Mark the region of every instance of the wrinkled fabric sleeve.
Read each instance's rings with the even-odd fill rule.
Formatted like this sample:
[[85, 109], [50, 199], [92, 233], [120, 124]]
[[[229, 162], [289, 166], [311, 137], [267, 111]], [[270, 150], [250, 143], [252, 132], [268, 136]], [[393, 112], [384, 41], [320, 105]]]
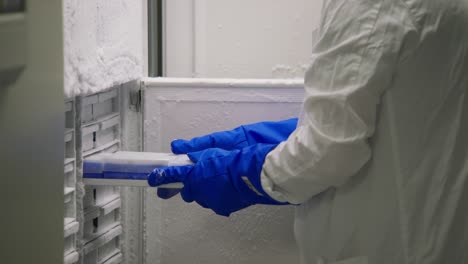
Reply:
[[404, 39], [413, 28], [407, 12], [399, 1], [387, 0], [330, 0], [325, 3], [320, 29], [320, 38], [314, 47], [312, 63], [305, 75], [305, 86], [304, 119], [301, 124], [291, 135], [288, 140], [282, 143], [267, 156], [262, 171], [261, 179], [262, 187], [275, 200], [297, 204], [304, 202], [328, 188], [340, 186], [361, 169], [371, 157], [371, 150], [368, 140], [374, 133], [379, 101], [382, 95], [389, 86], [404, 45]]

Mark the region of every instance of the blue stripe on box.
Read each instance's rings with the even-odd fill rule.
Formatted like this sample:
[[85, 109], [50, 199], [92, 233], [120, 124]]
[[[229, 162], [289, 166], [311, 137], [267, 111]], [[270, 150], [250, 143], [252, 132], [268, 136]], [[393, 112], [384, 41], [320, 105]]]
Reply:
[[118, 172], [139, 173], [144, 173], [149, 174], [156, 168], [161, 166], [154, 165], [150, 165], [132, 164], [127, 164], [105, 163], [102, 170], [105, 172]]
[[101, 173], [83, 173], [83, 178], [90, 178], [99, 179], [104, 177], [105, 176]]
[[138, 180], [147, 180], [149, 173], [126, 172], [104, 172], [102, 173], [83, 173], [83, 178], [94, 179], [119, 179]]
[[103, 164], [102, 162], [98, 162], [88, 161], [85, 160], [83, 163], [83, 174], [98, 174], [102, 173], [103, 169]]

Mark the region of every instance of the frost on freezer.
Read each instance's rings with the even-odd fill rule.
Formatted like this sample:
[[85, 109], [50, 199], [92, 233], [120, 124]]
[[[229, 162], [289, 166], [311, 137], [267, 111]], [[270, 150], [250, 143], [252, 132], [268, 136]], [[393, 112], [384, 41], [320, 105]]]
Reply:
[[117, 263], [122, 262], [121, 244], [121, 235], [123, 231], [121, 220], [121, 205], [120, 188], [109, 186], [83, 186], [82, 167], [83, 158], [91, 157], [100, 153], [112, 153], [120, 150], [120, 126], [119, 89], [110, 90], [84, 97], [76, 97], [72, 100], [65, 102], [65, 128], [64, 191], [65, 214], [64, 219], [64, 238], [65, 242], [64, 257], [64, 263], [82, 263], [86, 264]]
[[79, 1], [65, 0], [63, 4], [64, 8], [64, 20], [65, 94], [68, 99], [74, 96], [84, 96], [94, 94], [129, 81], [141, 79], [143, 73], [143, 46], [141, 42], [144, 35], [144, 26], [141, 17], [143, 13], [143, 2], [130, 0], [114, 1]]

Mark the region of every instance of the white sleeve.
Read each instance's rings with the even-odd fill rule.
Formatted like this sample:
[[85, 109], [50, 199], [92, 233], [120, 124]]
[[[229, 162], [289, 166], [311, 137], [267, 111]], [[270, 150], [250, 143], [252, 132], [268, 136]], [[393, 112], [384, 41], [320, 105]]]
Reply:
[[321, 25], [320, 38], [313, 51], [313, 61], [305, 76], [305, 89], [306, 95], [303, 109], [305, 116], [303, 123], [288, 139], [267, 155], [261, 175], [262, 188], [274, 199], [299, 204], [330, 187], [336, 187], [344, 183], [351, 176], [357, 173], [371, 157], [371, 149], [367, 140], [374, 134], [378, 106], [381, 95], [389, 87], [398, 62], [404, 48], [404, 40], [414, 29], [405, 6], [401, 1], [385, 0], [331, 0], [326, 2]]

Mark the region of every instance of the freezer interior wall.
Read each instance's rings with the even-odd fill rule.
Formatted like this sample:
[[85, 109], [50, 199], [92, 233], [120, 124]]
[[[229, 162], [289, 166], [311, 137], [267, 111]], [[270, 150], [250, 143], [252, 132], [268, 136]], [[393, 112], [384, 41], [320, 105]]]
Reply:
[[[248, 264], [261, 263], [299, 263], [298, 254], [293, 235], [293, 207], [254, 206], [234, 214], [228, 218], [216, 215], [210, 210], [201, 207], [194, 203], [187, 204], [178, 196], [169, 200], [158, 199], [154, 191], [150, 189], [145, 192], [145, 239], [146, 245], [145, 256], [146, 260], [157, 260], [164, 264], [177, 263], [219, 263], [220, 259], [225, 264], [244, 263]], [[177, 138], [188, 138], [213, 132], [233, 128], [242, 124], [268, 120], [274, 121], [294, 117], [299, 113], [303, 97], [302, 83], [288, 80], [275, 81], [247, 80], [177, 80], [154, 79], [145, 81], [144, 114], [144, 134], [145, 150], [151, 152], [170, 151], [170, 141]]]
[[[64, 263], [101, 263], [105, 264], [126, 263], [144, 263], [141, 259], [141, 242], [142, 224], [139, 219], [140, 193], [138, 189], [107, 187], [82, 186], [81, 166], [83, 158], [89, 157], [102, 152], [114, 152], [121, 149], [137, 151], [141, 149], [139, 132], [142, 127], [135, 108], [130, 109], [128, 91], [140, 88], [137, 80], [146, 75], [146, 37], [147, 33], [146, 0], [131, 0], [87, 1], [65, 0], [63, 4], [64, 60], [64, 71], [65, 117], [66, 121], [65, 144], [64, 181], [65, 206], [64, 224], [65, 236]], [[125, 243], [127, 238], [132, 243]]]

